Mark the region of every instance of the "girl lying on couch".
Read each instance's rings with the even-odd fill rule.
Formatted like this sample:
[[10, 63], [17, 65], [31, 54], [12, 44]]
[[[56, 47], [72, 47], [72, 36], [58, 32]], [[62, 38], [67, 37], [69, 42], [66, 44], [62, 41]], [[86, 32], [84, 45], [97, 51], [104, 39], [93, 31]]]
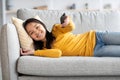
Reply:
[[70, 17], [66, 16], [63, 22], [64, 23], [59, 24], [55, 24], [53, 27], [51, 32], [48, 31], [44, 23], [36, 19], [32, 18], [29, 19], [24, 22], [23, 25], [25, 29], [29, 36], [33, 39], [34, 43], [35, 50], [31, 50], [21, 49], [21, 55], [27, 55], [32, 54], [36, 56], [53, 57], [58, 58], [56, 57], [65, 56], [88, 56], [103, 57], [101, 56], [108, 57], [120, 57], [120, 32], [103, 32], [91, 31], [80, 34], [75, 35], [70, 32], [75, 28], [74, 24], [71, 19]]

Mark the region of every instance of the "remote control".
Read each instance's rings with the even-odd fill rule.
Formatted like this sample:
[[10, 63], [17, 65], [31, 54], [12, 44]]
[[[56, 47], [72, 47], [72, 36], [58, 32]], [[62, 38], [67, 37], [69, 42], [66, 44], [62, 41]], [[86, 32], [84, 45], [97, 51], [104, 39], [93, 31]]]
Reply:
[[60, 18], [61, 25], [63, 23], [64, 23], [65, 18], [67, 17], [65, 13], [63, 13], [63, 14]]

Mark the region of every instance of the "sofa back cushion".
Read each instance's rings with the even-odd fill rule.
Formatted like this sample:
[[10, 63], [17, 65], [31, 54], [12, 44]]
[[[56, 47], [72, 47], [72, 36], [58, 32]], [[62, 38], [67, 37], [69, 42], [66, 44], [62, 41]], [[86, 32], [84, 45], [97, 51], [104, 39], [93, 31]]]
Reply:
[[108, 31], [120, 31], [120, 11], [116, 10], [111, 10], [99, 11], [95, 10], [97, 11], [84, 11], [68, 10], [43, 10], [27, 9], [19, 9], [17, 12], [17, 17], [24, 20], [31, 17], [31, 16], [35, 16], [36, 15], [40, 16], [43, 21], [46, 25], [49, 30], [51, 30], [52, 26], [56, 23], [60, 23], [60, 19], [61, 15], [65, 12], [67, 15], [71, 16], [71, 17], [75, 24], [76, 28], [73, 32], [74, 33], [80, 33], [85, 32], [91, 30]]

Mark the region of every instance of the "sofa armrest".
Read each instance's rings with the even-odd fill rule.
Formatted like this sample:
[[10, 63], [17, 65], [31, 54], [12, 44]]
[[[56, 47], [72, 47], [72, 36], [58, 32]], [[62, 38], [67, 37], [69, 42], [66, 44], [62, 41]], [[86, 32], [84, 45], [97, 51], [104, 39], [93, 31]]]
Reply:
[[1, 31], [1, 60], [2, 72], [2, 76], [3, 80], [17, 80], [18, 78], [18, 74], [16, 70], [16, 65], [17, 61], [20, 56], [20, 46], [18, 37], [16, 29], [14, 25], [9, 23], [10, 24], [4, 24], [6, 25], [2, 26]]

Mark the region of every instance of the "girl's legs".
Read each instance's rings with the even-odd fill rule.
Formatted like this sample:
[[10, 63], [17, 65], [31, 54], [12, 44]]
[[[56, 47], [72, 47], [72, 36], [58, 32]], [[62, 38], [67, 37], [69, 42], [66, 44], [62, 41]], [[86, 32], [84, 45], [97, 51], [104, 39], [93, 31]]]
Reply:
[[101, 57], [99, 56], [110, 57], [120, 57], [120, 32], [96, 32], [96, 45], [94, 51], [94, 56], [98, 56]]
[[120, 45], [120, 32], [109, 32], [105, 31], [107, 32], [98, 32], [99, 36], [101, 33], [101, 36], [100, 36], [105, 45]]

